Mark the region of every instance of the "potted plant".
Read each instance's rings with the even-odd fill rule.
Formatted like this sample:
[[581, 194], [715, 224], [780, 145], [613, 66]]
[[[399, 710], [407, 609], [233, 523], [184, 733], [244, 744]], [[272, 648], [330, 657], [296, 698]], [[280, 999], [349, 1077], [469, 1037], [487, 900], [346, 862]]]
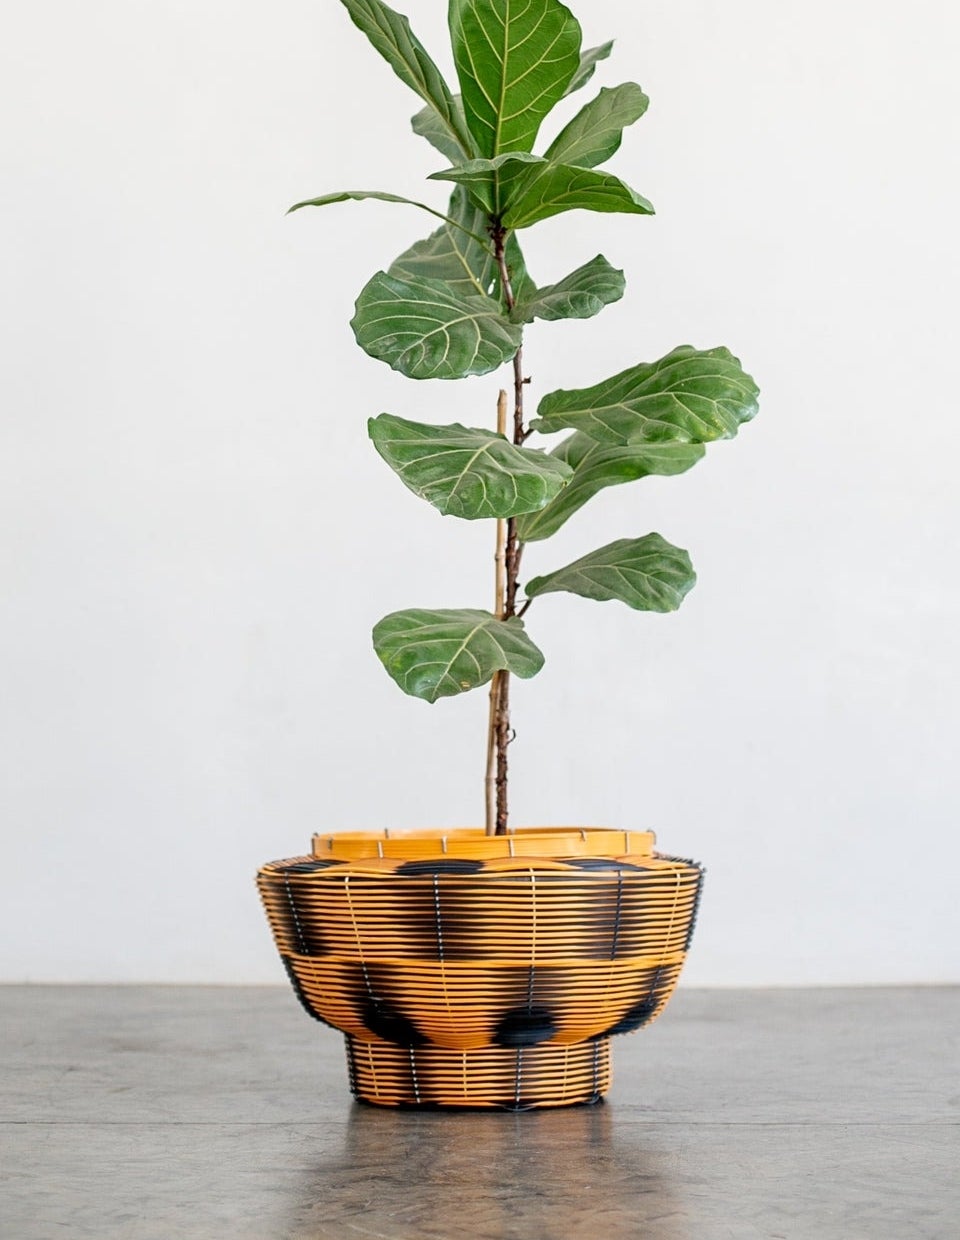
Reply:
[[[648, 831], [578, 828], [511, 829], [507, 813], [511, 678], [535, 676], [544, 660], [524, 621], [531, 604], [557, 590], [659, 613], [676, 609], [696, 579], [688, 555], [655, 532], [620, 538], [569, 563], [522, 574], [521, 563], [601, 489], [652, 475], [678, 474], [698, 462], [709, 441], [731, 437], [756, 411], [757, 387], [727, 349], [680, 346], [657, 361], [630, 365], [610, 378], [585, 373], [586, 387], [544, 393], [530, 418], [523, 352], [525, 323], [592, 316], [624, 294], [624, 275], [600, 255], [551, 284], [537, 285], [525, 265], [518, 235], [546, 218], [571, 210], [651, 215], [652, 204], [601, 165], [620, 147], [623, 129], [643, 116], [649, 100], [635, 82], [602, 89], [535, 155], [540, 126], [560, 100], [585, 86], [612, 44], [583, 50], [579, 23], [560, 0], [449, 0], [449, 31], [461, 94], [454, 94], [404, 18], [379, 0], [341, 0], [353, 21], [423, 104], [411, 124], [448, 162], [430, 178], [454, 184], [445, 211], [415, 202], [442, 222], [363, 286], [351, 325], [362, 349], [411, 378], [455, 380], [512, 367], [512, 410], [501, 391], [495, 425], [429, 425], [389, 412], [370, 418], [369, 434], [377, 451], [408, 488], [446, 515], [492, 522], [497, 576], [492, 607], [412, 608], [387, 615], [373, 629], [374, 650], [402, 690], [429, 702], [489, 685], [485, 829], [353, 832], [314, 836], [312, 854], [263, 866], [258, 883], [282, 958], [308, 1012], [346, 1033], [351, 1086], [360, 1099], [390, 1105], [536, 1107], [597, 1100], [609, 1086], [609, 1038], [652, 1021], [669, 999], [689, 944], [702, 882], [700, 866], [655, 852]], [[293, 209], [366, 199], [411, 201], [382, 191], [342, 191], [298, 203]]]

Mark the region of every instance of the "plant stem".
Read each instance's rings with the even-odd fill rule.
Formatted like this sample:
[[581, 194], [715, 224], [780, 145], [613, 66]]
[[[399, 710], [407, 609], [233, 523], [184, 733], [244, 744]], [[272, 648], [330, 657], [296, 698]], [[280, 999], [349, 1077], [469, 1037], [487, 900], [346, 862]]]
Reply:
[[[496, 813], [495, 834], [506, 834], [508, 825], [508, 769], [507, 750], [512, 738], [510, 719], [510, 677], [508, 671], [501, 671], [495, 678], [497, 692], [496, 707], [492, 710], [496, 760]], [[510, 518], [506, 525], [505, 552], [505, 592], [501, 617], [508, 620], [516, 615], [516, 600], [522, 545], [517, 535], [516, 518]], [[522, 342], [513, 359], [514, 387], [513, 444], [521, 446], [528, 435], [524, 423], [523, 396], [524, 388]], [[507, 231], [498, 222], [490, 229], [504, 302], [509, 312], [516, 304], [505, 254]]]
[[[497, 670], [492, 678], [489, 697], [489, 710], [486, 773], [485, 777], [486, 835], [496, 834], [496, 816], [497, 800], [496, 796], [497, 714], [499, 706], [500, 682], [503, 673]], [[502, 619], [505, 603], [506, 573], [506, 560], [505, 553], [507, 528], [505, 519], [497, 519], [496, 525], [495, 578], [495, 597], [494, 614]], [[507, 392], [501, 389], [498, 396], [497, 413], [497, 433], [505, 436], [507, 416]]]

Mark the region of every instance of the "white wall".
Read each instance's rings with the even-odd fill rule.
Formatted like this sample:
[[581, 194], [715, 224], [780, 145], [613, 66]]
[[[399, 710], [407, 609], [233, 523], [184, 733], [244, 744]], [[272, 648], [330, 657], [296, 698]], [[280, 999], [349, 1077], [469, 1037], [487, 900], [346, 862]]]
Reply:
[[[313, 829], [477, 821], [485, 698], [480, 693], [430, 707], [399, 694], [368, 649], [370, 624], [397, 606], [487, 605], [490, 529], [444, 520], [404, 490], [365, 441], [364, 419], [377, 411], [479, 423], [491, 418], [500, 378], [414, 385], [359, 352], [346, 323], [361, 283], [431, 225], [413, 210], [368, 204], [284, 217], [292, 200], [338, 187], [384, 187], [443, 203], [444, 191], [421, 180], [439, 161], [405, 129], [416, 104], [331, 0], [291, 0], [282, 7], [222, 0], [39, 0], [12, 13], [2, 48], [2, 450], [0, 454], [2, 853], [0, 872], [0, 977], [10, 980], [276, 981], [281, 977], [250, 882], [259, 861], [304, 850]], [[956, 323], [957, 319], [956, 8], [945, 3], [731, 0], [579, 0], [588, 42], [619, 38], [598, 85], [636, 77], [654, 101], [616, 159], [620, 172], [659, 207], [655, 220], [569, 215], [537, 227], [527, 245], [535, 276], [549, 282], [600, 250], [628, 272], [627, 298], [590, 323], [534, 326], [527, 341], [535, 392], [584, 384], [685, 341], [733, 346], [763, 386], [762, 416], [687, 476], [607, 491], [526, 564], [538, 572], [619, 536], [656, 530], [692, 551], [701, 581], [677, 617], [648, 617], [559, 595], [536, 604], [529, 622], [549, 661], [540, 679], [515, 691], [514, 821], [654, 826], [664, 848], [706, 860], [709, 884], [687, 980], [707, 985], [957, 981], [958, 658]], [[405, 0], [427, 45], [443, 51], [441, 0]]]

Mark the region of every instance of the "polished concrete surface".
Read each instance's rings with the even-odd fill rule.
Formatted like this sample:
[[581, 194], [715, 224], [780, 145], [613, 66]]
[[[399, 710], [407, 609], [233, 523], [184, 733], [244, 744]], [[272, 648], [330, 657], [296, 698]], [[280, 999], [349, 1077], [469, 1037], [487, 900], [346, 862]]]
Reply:
[[354, 1105], [347, 1092], [340, 1037], [308, 1019], [284, 988], [5, 987], [0, 989], [0, 1232], [1, 1240], [362, 1240], [620, 1240], [960, 1240], [960, 990], [948, 988], [780, 991], [681, 991], [654, 1027], [614, 1041], [614, 1090], [603, 1106], [522, 1114], [393, 1112]]

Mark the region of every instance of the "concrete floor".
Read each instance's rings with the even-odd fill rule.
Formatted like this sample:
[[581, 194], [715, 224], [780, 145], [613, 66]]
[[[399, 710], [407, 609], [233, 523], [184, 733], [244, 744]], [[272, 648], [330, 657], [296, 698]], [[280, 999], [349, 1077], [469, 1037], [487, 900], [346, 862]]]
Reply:
[[960, 989], [918, 989], [722, 992], [681, 991], [654, 1027], [615, 1041], [615, 1081], [610, 1101], [598, 1107], [524, 1114], [393, 1112], [355, 1106], [347, 1093], [340, 1038], [306, 1018], [289, 991], [280, 988], [6, 987], [0, 990], [0, 1237], [4, 1240], [226, 1240], [512, 1240], [960, 1240]]

